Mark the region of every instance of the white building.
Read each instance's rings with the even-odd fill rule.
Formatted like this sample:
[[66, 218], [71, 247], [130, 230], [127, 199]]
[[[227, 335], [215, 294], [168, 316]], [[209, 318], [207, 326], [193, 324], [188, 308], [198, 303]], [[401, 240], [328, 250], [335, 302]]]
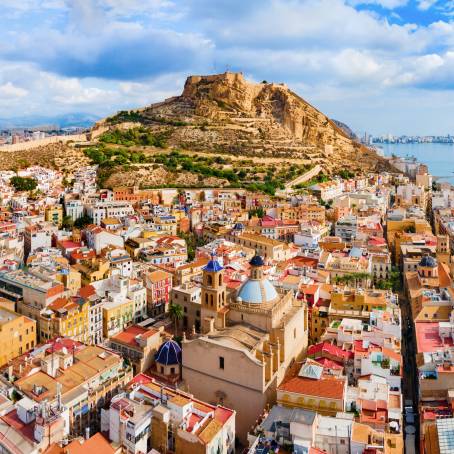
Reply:
[[136, 214], [131, 204], [127, 202], [119, 201], [112, 201], [110, 202], [97, 202], [92, 205], [87, 205], [85, 206], [88, 217], [89, 216], [93, 219], [93, 223], [100, 226], [102, 219], [108, 218], [123, 219], [127, 217]]
[[343, 241], [350, 242], [356, 238], [358, 225], [357, 218], [356, 216], [346, 216], [336, 222], [335, 229], [335, 236], [340, 237]]
[[321, 229], [309, 226], [305, 226], [301, 228], [301, 231], [294, 234], [294, 244], [301, 247], [310, 249], [314, 249], [318, 248], [318, 245], [321, 239], [325, 232]]
[[66, 215], [70, 217], [74, 222], [78, 219], [83, 216], [84, 210], [83, 203], [79, 200], [69, 200], [65, 202], [65, 207]]
[[114, 246], [119, 248], [123, 248], [124, 244], [124, 240], [122, 236], [116, 234], [96, 226], [89, 226], [84, 230], [87, 243], [88, 247], [95, 250], [98, 255], [101, 251], [101, 250], [109, 246]]
[[350, 443], [353, 420], [353, 414], [350, 419], [345, 415], [346, 419], [339, 417], [320, 416], [317, 419], [317, 424], [315, 429], [314, 442], [314, 446], [328, 453], [346, 454], [350, 454]]
[[44, 224], [31, 225], [26, 227], [24, 233], [24, 249], [25, 257], [32, 253], [39, 248], [50, 248], [52, 241], [52, 233], [57, 230], [57, 227], [49, 223], [42, 223]]
[[149, 405], [132, 400], [122, 395], [118, 395], [113, 398], [109, 411], [108, 419], [109, 425], [108, 427], [109, 439], [116, 444], [124, 447], [128, 454], [148, 453], [147, 445], [151, 433], [150, 428], [151, 424], [153, 407]]

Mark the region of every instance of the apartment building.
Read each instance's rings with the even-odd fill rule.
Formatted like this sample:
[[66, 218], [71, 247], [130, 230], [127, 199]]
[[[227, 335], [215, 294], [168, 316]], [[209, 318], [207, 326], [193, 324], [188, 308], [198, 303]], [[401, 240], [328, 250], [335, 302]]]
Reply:
[[35, 347], [37, 342], [36, 321], [12, 311], [1, 307], [0, 310], [0, 368], [16, 357], [22, 355]]
[[86, 205], [85, 208], [87, 215], [93, 219], [93, 223], [99, 226], [104, 218], [113, 218], [122, 220], [127, 217], [135, 214], [135, 211], [131, 204], [127, 202], [117, 201], [112, 201], [108, 202], [100, 201], [102, 202], [97, 202], [91, 205]]

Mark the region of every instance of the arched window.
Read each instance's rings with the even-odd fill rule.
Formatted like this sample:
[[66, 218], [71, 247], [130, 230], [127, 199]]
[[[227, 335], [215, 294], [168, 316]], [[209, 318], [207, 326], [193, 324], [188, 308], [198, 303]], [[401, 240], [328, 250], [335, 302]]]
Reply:
[[208, 275], [207, 278], [207, 284], [208, 286], [212, 286], [213, 284], [213, 280], [211, 275]]
[[222, 276], [220, 273], [219, 278], [219, 286], [223, 285], [222, 284]]

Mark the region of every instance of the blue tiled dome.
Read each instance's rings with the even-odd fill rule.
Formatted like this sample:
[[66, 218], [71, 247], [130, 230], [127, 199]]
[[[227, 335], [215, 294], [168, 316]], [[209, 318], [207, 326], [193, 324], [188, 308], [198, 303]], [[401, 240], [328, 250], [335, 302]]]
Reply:
[[251, 266], [259, 267], [260, 266], [264, 266], [264, 262], [261, 256], [260, 256], [256, 254], [249, 262]]
[[168, 340], [161, 345], [158, 351], [155, 356], [155, 360], [159, 363], [165, 365], [176, 365], [181, 363], [181, 349], [177, 342], [172, 340]]
[[423, 256], [419, 264], [419, 266], [424, 267], [428, 267], [433, 268], [437, 266], [437, 262], [436, 261], [433, 257], [426, 255], [427, 256]]
[[243, 284], [238, 291], [237, 298], [241, 298], [242, 301], [246, 303], [259, 304], [265, 303], [273, 301], [278, 298], [277, 292], [274, 286], [267, 279], [257, 280], [250, 279]]

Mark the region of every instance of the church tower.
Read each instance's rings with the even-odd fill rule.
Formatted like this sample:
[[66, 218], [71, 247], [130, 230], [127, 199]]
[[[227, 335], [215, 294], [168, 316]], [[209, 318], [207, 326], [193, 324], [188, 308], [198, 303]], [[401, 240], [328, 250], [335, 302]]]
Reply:
[[217, 260], [215, 254], [213, 253], [209, 262], [203, 269], [203, 278], [201, 290], [201, 312], [202, 332], [206, 333], [210, 331], [214, 328], [225, 328], [225, 317], [227, 300], [226, 297], [226, 287], [223, 280], [224, 269]]

